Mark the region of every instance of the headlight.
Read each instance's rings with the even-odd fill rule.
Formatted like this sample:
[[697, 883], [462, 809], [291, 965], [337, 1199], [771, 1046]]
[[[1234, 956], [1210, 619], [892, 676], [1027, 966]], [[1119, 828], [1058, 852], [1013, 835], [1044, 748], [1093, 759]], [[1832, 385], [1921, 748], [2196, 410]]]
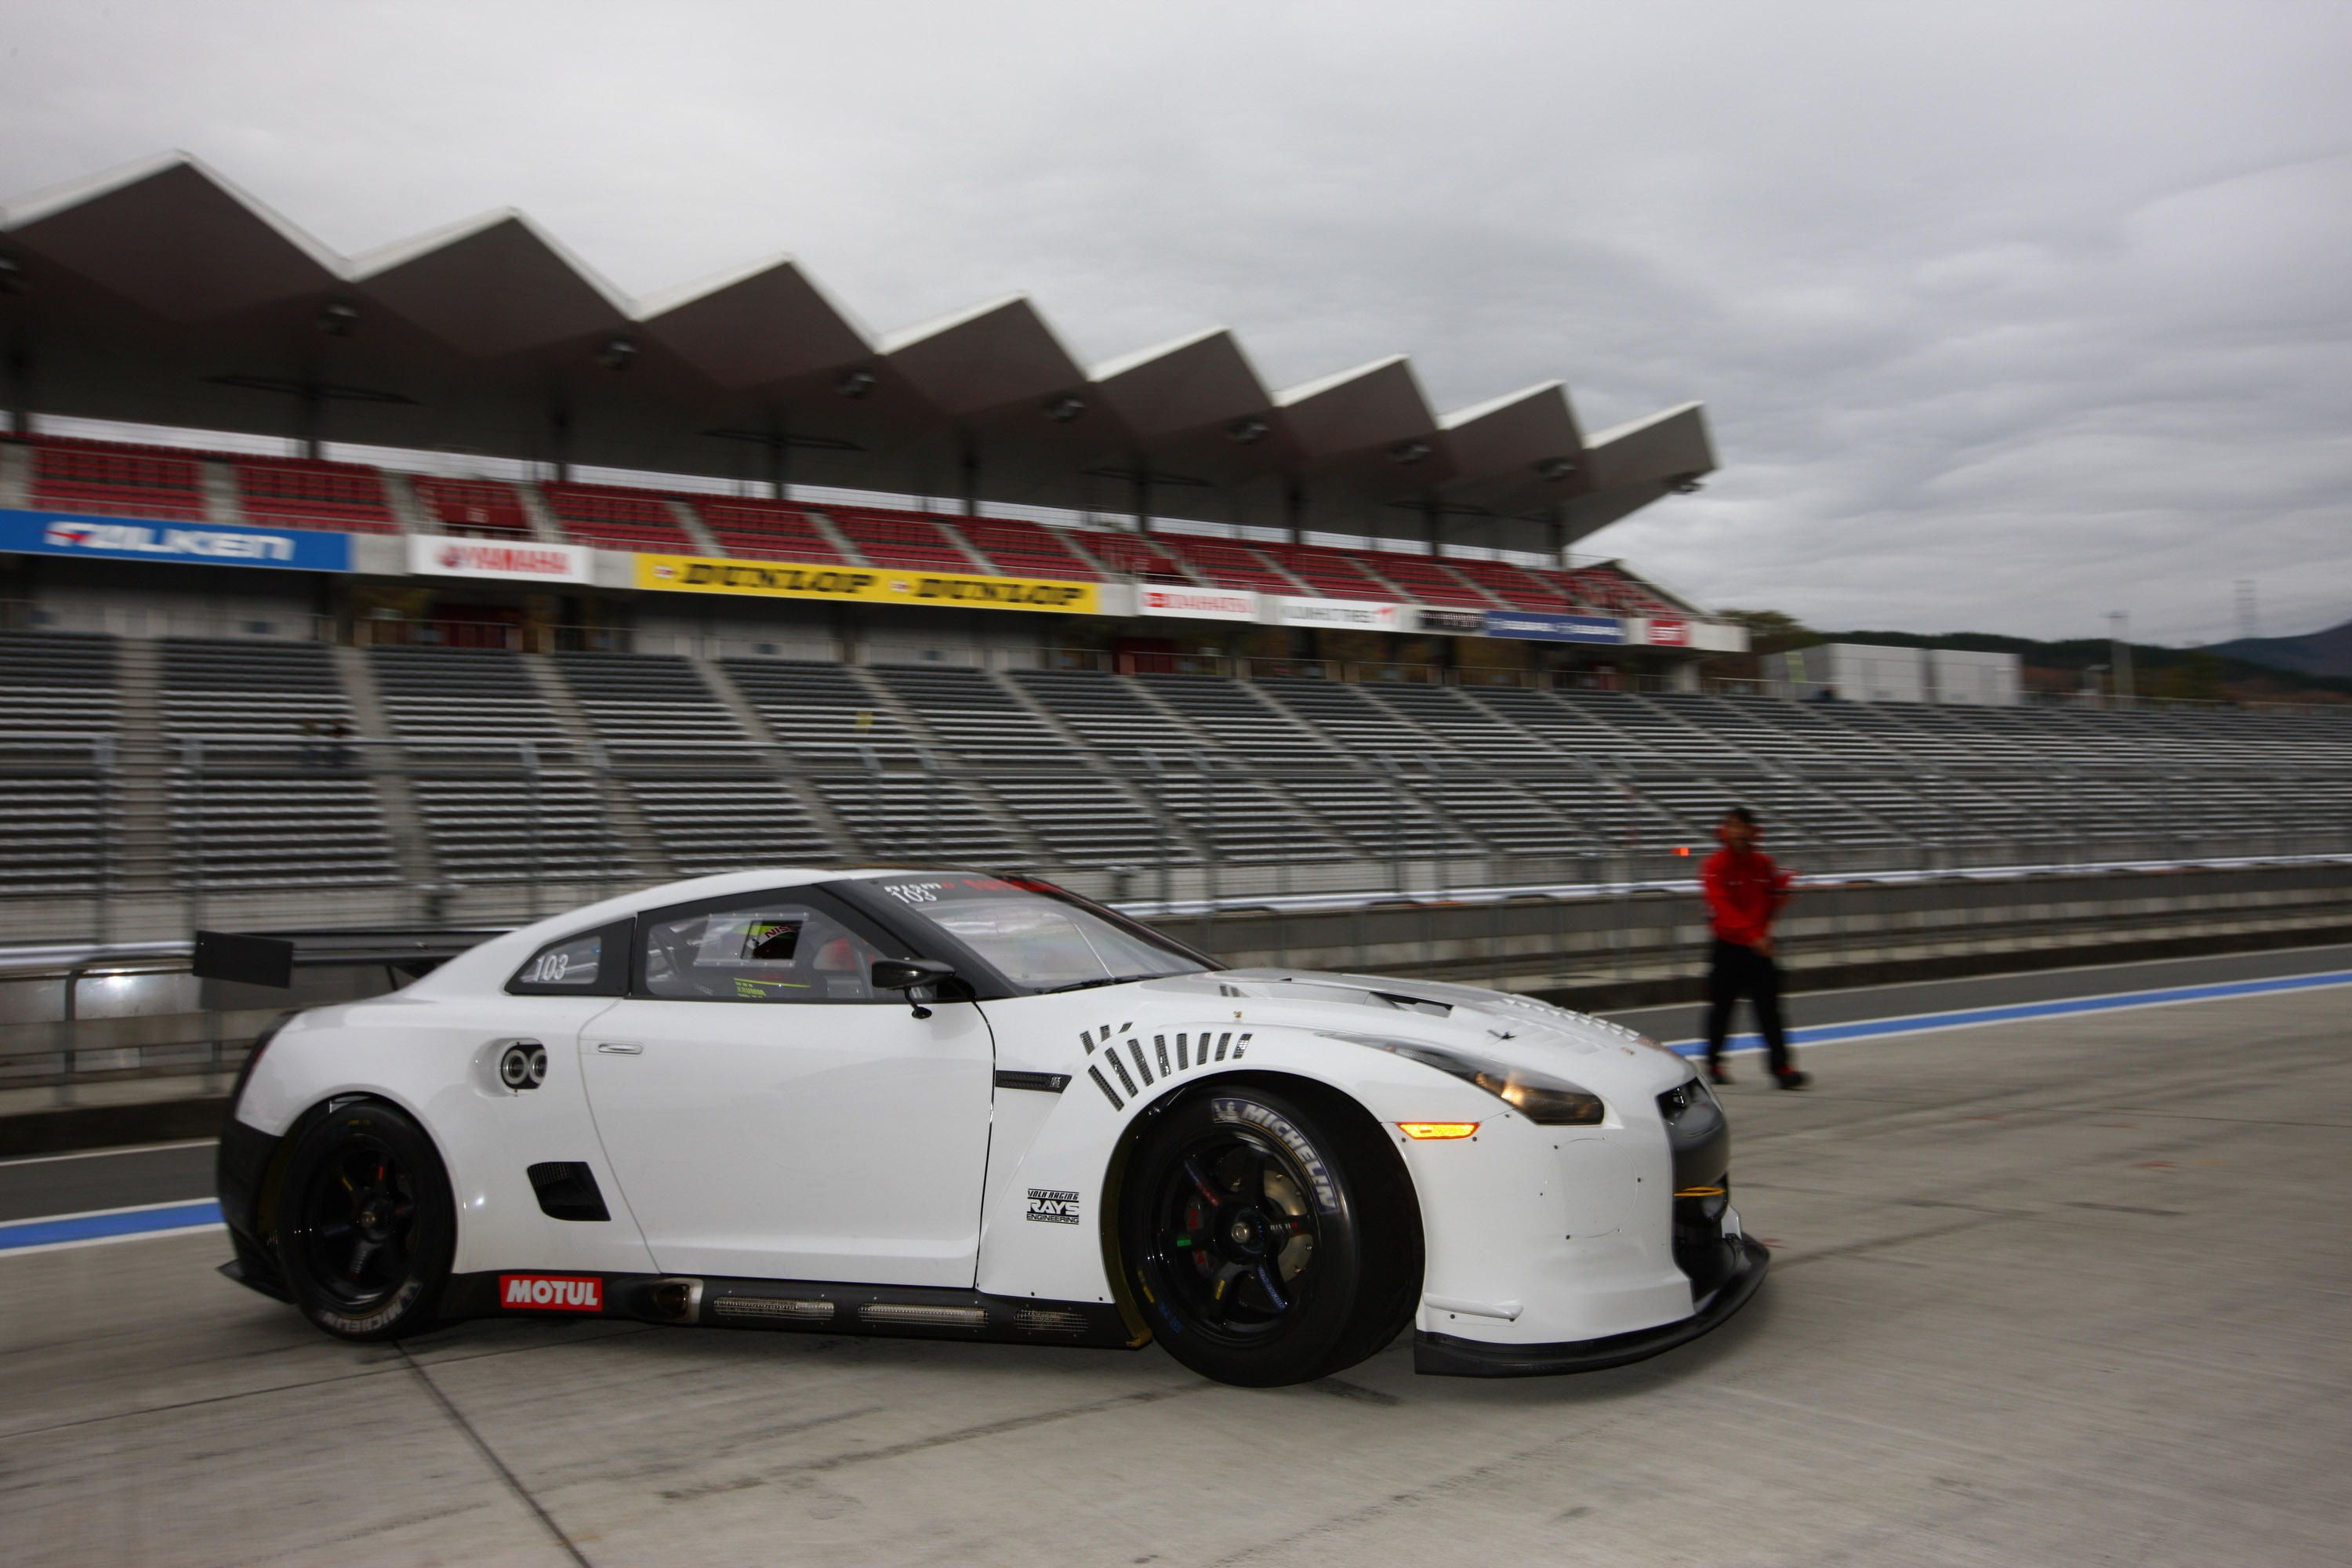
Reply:
[[1532, 1121], [1541, 1125], [1598, 1125], [1603, 1121], [1607, 1108], [1599, 1097], [1566, 1082], [1522, 1068], [1474, 1060], [1438, 1047], [1381, 1037], [1333, 1031], [1319, 1031], [1324, 1037], [1370, 1047], [1412, 1059], [1473, 1084], [1506, 1101]]
[[1530, 1121], [1541, 1125], [1595, 1125], [1602, 1122], [1606, 1110], [1601, 1099], [1584, 1090], [1553, 1081], [1542, 1081], [1516, 1070], [1499, 1080], [1493, 1073], [1479, 1073], [1473, 1080], [1519, 1110]]

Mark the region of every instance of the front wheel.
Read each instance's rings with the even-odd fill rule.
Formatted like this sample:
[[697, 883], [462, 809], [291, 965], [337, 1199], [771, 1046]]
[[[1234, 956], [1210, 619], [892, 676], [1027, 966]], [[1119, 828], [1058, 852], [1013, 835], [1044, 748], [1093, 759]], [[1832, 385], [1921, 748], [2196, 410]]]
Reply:
[[1120, 1201], [1121, 1253], [1146, 1319], [1169, 1353], [1202, 1376], [1245, 1386], [1275, 1386], [1330, 1375], [1384, 1348], [1412, 1320], [1423, 1270], [1419, 1208], [1402, 1162], [1369, 1116], [1335, 1095], [1303, 1086], [1278, 1090], [1239, 1085], [1204, 1089], [1158, 1112], [1129, 1158]]
[[446, 1174], [428, 1135], [405, 1113], [382, 1102], [363, 1101], [335, 1109], [301, 1133], [291, 1154], [278, 1199], [278, 1253], [284, 1278], [295, 1300], [315, 1324], [337, 1338], [359, 1342], [394, 1339], [430, 1329], [455, 1252], [455, 1216]]

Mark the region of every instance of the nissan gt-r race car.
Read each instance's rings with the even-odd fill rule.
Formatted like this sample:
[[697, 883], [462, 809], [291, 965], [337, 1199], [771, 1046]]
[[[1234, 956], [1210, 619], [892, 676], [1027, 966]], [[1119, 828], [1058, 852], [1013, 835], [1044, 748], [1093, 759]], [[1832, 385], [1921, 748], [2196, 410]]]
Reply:
[[1616, 1026], [1493, 990], [1335, 973], [1228, 968], [1113, 911], [1037, 880], [961, 870], [767, 870], [708, 877], [592, 905], [487, 941], [392, 994], [289, 1015], [254, 1047], [218, 1151], [220, 1195], [237, 1256], [223, 1270], [347, 1341], [395, 1339], [446, 1320], [509, 1314], [618, 1316], [654, 1323], [1127, 1347], [1154, 1340], [1202, 1375], [1249, 1386], [1309, 1381], [1366, 1359], [1412, 1324], [1420, 1372], [1499, 1376], [1585, 1370], [1638, 1359], [1706, 1332], [1748, 1299], [1766, 1264], [1727, 1201], [1728, 1132], [1721, 1109], [1685, 1060]]

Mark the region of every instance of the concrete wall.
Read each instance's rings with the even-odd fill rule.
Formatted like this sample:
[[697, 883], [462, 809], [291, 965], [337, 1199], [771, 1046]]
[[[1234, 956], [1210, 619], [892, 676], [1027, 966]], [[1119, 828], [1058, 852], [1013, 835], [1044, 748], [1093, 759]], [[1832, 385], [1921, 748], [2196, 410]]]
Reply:
[[788, 600], [695, 600], [667, 595], [637, 600], [633, 618], [635, 648], [640, 652], [722, 658], [764, 658], [860, 663], [936, 663], [943, 666], [992, 668], [1034, 668], [1040, 663], [1046, 638], [1043, 616], [1008, 612], [903, 610], [889, 606], [842, 605]]
[[1765, 662], [1769, 678], [1788, 682], [1801, 697], [1828, 689], [1845, 700], [1936, 702], [2013, 706], [2020, 700], [2020, 659], [2012, 654], [1847, 644], [1827, 644], [1771, 657]]
[[104, 633], [137, 638], [189, 637], [308, 640], [312, 635], [312, 616], [320, 605], [317, 574], [179, 565], [153, 567], [136, 563], [39, 559], [33, 568], [30, 597], [43, 630]]

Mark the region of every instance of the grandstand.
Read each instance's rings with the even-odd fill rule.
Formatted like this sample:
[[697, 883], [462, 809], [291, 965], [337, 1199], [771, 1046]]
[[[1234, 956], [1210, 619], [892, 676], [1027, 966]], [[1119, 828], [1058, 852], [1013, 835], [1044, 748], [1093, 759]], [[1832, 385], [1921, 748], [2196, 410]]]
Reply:
[[5, 208], [16, 386], [38, 396], [0, 436], [0, 937], [182, 934], [197, 921], [506, 920], [602, 891], [747, 865], [948, 859], [1036, 869], [1115, 897], [1249, 899], [1626, 883], [1684, 875], [1727, 801], [1763, 810], [1787, 859], [1832, 873], [2343, 850], [2352, 814], [2352, 723], [2325, 711], [1790, 701], [1755, 681], [1709, 680], [1705, 659], [1746, 650], [1745, 631], [1622, 563], [1569, 552], [1596, 530], [1699, 483], [1715, 457], [1696, 404], [1588, 436], [1557, 383], [1441, 416], [1396, 358], [1277, 391], [1219, 331], [1087, 369], [1024, 300], [873, 341], [786, 262], [646, 308], [615, 300], [524, 225], [499, 226], [495, 257], [460, 235], [343, 262], [191, 161], [173, 157]]
[[[629, 886], [748, 865], [944, 859], [1046, 870], [1098, 891], [1147, 896], [1158, 873], [1181, 894], [1521, 884], [1673, 874], [1677, 850], [1705, 850], [1721, 805], [1736, 799], [1764, 812], [1782, 857], [1811, 871], [1853, 871], [2344, 850], [2352, 813], [2352, 723], [2325, 716], [1801, 703], [1775, 698], [973, 668], [564, 652], [331, 647], [312, 643], [17, 633], [0, 637], [0, 726], [12, 822], [0, 889], [21, 925], [61, 896], [151, 895], [159, 910], [266, 892], [345, 893], [350, 909], [384, 908], [398, 887], [436, 887], [471, 919], [510, 917], [534, 885]], [[135, 796], [144, 789], [172, 831], [143, 831]], [[351, 740], [315, 739], [328, 725], [358, 723]]]

